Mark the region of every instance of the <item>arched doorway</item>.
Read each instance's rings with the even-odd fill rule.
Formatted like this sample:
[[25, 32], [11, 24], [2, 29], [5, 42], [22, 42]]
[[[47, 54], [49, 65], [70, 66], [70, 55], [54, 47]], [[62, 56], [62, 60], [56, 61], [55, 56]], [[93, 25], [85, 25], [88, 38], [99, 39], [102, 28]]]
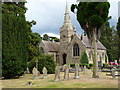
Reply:
[[67, 54], [64, 53], [63, 56], [63, 65], [66, 64], [66, 60]]

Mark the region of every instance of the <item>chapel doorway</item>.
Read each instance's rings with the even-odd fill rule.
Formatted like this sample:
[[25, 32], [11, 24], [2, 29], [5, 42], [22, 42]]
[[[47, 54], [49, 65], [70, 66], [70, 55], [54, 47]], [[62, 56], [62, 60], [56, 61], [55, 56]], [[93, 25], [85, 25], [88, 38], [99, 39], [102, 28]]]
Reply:
[[67, 54], [64, 53], [63, 56], [63, 65], [66, 64], [66, 60]]

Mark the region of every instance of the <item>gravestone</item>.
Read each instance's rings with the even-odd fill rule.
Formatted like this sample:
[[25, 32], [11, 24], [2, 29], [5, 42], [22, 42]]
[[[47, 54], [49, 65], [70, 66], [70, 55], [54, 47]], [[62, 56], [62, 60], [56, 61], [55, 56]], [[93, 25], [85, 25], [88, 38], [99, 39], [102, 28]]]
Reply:
[[32, 72], [33, 74], [33, 79], [38, 79], [38, 70], [34, 67]]
[[65, 65], [64, 68], [64, 80], [69, 80], [69, 65]]
[[58, 66], [56, 66], [55, 71], [55, 76], [54, 81], [57, 82], [55, 81], [60, 81], [60, 67]]
[[114, 80], [115, 78], [115, 69], [117, 68], [113, 67], [112, 72], [112, 76]]
[[67, 64], [63, 65], [62, 69], [63, 67], [63, 71], [65, 71], [65, 67], [66, 65]]
[[30, 72], [28, 66], [26, 72], [28, 75]]
[[87, 71], [86, 70], [86, 66], [84, 66], [83, 71], [83, 72], [85, 75]]
[[40, 76], [40, 71], [38, 71], [38, 76]]
[[74, 79], [78, 79], [79, 77], [79, 64], [77, 62], [75, 65], [75, 74]]
[[48, 76], [47, 75], [47, 71], [46, 67], [44, 67], [42, 73], [43, 71], [43, 78], [47, 78]]

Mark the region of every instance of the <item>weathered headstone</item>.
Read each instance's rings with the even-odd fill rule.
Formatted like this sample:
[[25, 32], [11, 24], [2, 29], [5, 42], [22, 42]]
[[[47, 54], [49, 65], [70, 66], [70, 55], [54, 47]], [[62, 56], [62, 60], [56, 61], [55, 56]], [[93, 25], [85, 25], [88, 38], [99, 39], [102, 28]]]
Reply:
[[69, 80], [69, 65], [65, 65], [64, 68], [64, 80]]
[[79, 77], [79, 64], [77, 62], [75, 65], [75, 74], [74, 79], [78, 79]]
[[83, 71], [83, 72], [85, 75], [87, 71], [86, 70], [86, 66], [84, 66]]
[[115, 78], [115, 68], [116, 70], [115, 66], [112, 70], [112, 76], [114, 80]]
[[43, 71], [43, 78], [47, 78], [48, 76], [47, 75], [47, 71], [46, 67], [44, 67], [42, 73]]
[[40, 71], [38, 71], [38, 76], [40, 76]]
[[30, 72], [28, 66], [26, 72], [28, 75]]
[[55, 76], [54, 81], [60, 81], [60, 67], [58, 66], [56, 66], [55, 71]]
[[38, 70], [34, 67], [32, 72], [33, 74], [33, 79], [38, 79]]
[[63, 67], [63, 71], [65, 71], [65, 67], [66, 65], [67, 64], [63, 65], [62, 69]]

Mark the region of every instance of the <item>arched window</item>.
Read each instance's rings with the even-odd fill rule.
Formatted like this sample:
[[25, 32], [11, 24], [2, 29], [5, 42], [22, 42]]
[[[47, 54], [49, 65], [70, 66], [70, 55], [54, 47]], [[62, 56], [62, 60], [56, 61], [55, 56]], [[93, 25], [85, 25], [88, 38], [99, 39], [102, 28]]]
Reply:
[[40, 51], [41, 52], [39, 53], [44, 54], [44, 50], [41, 46]]
[[76, 42], [73, 47], [73, 56], [80, 56], [79, 51], [79, 46]]

